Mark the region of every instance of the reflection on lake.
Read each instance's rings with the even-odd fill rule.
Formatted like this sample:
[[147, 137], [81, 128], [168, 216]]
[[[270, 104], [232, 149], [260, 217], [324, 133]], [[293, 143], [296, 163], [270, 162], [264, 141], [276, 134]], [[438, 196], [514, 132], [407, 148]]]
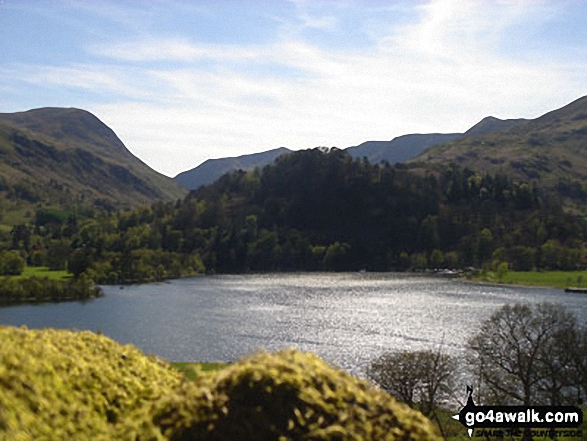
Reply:
[[272, 350], [293, 346], [305, 351], [311, 351], [352, 372], [359, 373], [366, 364], [384, 351], [405, 348], [415, 349], [434, 348], [442, 343], [453, 354], [462, 351], [467, 338], [477, 331], [480, 323], [504, 303], [545, 301], [562, 303], [579, 318], [580, 323], [587, 324], [587, 294], [566, 294], [562, 290], [478, 285], [435, 277], [407, 274], [379, 273], [321, 274], [283, 274], [203, 277], [173, 281], [169, 283], [120, 287], [104, 287], [105, 297], [85, 302], [16, 306], [0, 308], [0, 325], [25, 325], [31, 328], [47, 327], [97, 330], [122, 343], [132, 343], [144, 351], [174, 361], [230, 361], [261, 348]]

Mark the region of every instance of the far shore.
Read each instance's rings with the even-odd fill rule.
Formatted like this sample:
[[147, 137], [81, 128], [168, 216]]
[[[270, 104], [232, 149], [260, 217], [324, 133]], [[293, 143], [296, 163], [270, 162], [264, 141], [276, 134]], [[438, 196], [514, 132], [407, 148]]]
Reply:
[[557, 289], [576, 288], [587, 288], [587, 271], [509, 271], [502, 275], [501, 280], [496, 272], [491, 271], [486, 273], [482, 273], [476, 276], [466, 279], [472, 282], [479, 283], [485, 283], [497, 286], [502, 286], [507, 285], [511, 286], [532, 287], [553, 288]]

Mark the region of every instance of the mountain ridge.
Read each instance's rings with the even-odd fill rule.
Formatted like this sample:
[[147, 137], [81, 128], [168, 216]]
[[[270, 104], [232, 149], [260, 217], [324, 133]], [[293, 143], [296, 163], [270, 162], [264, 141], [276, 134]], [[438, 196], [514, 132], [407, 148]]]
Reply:
[[74, 108], [52, 108], [48, 107], [21, 112], [0, 114], [0, 170], [7, 184], [32, 186], [35, 192], [45, 196], [62, 193], [61, 198], [88, 200], [103, 200], [119, 208], [136, 206], [160, 199], [175, 199], [187, 194], [177, 183], [153, 170], [132, 154], [112, 130], [94, 115], [87, 111]]
[[212, 183], [223, 175], [238, 170], [249, 171], [257, 167], [262, 167], [271, 163], [278, 157], [284, 154], [293, 152], [285, 147], [280, 147], [263, 152], [243, 155], [235, 157], [230, 157], [214, 159], [209, 159], [196, 167], [178, 174], [174, 178], [178, 183], [191, 190], [195, 190], [201, 186]]
[[413, 165], [418, 165], [425, 168], [432, 166], [446, 166], [452, 163], [480, 172], [492, 174], [499, 173], [505, 174], [519, 181], [535, 182], [546, 188], [552, 188], [574, 182], [583, 183], [587, 181], [587, 150], [585, 146], [587, 139], [587, 97], [582, 97], [567, 105], [544, 114], [534, 119], [522, 121], [503, 131], [496, 131], [478, 136], [461, 138], [432, 148], [408, 162]]
[[[504, 120], [490, 116], [483, 119], [464, 133], [451, 133], [407, 134], [396, 137], [389, 141], [366, 141], [361, 144], [341, 149], [348, 153], [354, 158], [365, 159], [374, 164], [385, 162], [392, 164], [407, 162], [433, 147], [453, 141], [459, 138], [508, 130], [516, 125], [528, 121], [523, 119], [508, 119]], [[263, 167], [272, 163], [283, 154], [291, 153], [292, 151], [283, 147], [259, 153], [208, 160], [194, 168], [178, 174], [174, 179], [188, 189], [195, 190], [201, 186], [210, 184], [223, 175], [238, 170], [249, 171], [257, 167]]]

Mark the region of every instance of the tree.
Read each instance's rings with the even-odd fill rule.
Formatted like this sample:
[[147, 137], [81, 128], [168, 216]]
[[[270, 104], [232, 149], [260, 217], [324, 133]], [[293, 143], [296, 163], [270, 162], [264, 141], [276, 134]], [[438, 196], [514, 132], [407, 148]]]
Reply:
[[519, 245], [511, 248], [510, 253], [510, 261], [514, 269], [518, 271], [530, 271], [534, 268], [535, 264], [535, 252], [533, 248]]
[[68, 242], [64, 240], [54, 240], [49, 243], [47, 251], [47, 264], [50, 270], [64, 270], [68, 261], [70, 252], [70, 246]]
[[453, 393], [456, 374], [456, 362], [455, 358], [440, 351], [422, 350], [424, 351], [406, 351], [383, 354], [370, 364], [367, 369], [367, 376], [380, 387], [411, 407], [417, 408], [426, 415], [430, 416], [438, 405]]
[[496, 265], [496, 270], [499, 282], [503, 282], [503, 279], [508, 271], [508, 263], [506, 262], [498, 262]]
[[435, 269], [443, 267], [445, 261], [445, 257], [441, 250], [437, 250], [439, 249], [434, 249], [431, 254], [430, 259], [430, 265]]
[[336, 242], [327, 247], [323, 262], [326, 270], [330, 270], [339, 271], [347, 269], [349, 257], [349, 252], [350, 248], [349, 244]]
[[0, 275], [9, 275], [13, 276], [22, 274], [25, 265], [25, 261], [20, 255], [18, 251], [10, 251], [4, 252], [0, 254]]
[[584, 396], [587, 395], [587, 327], [581, 327], [574, 332], [573, 338], [569, 340], [569, 348], [574, 348], [574, 350], [570, 351], [572, 372], [572, 377], [575, 384], [579, 385], [579, 393], [582, 389]]
[[514, 404], [521, 405], [558, 404], [572, 402], [577, 396], [577, 388], [581, 387], [574, 379], [570, 359], [579, 357], [576, 365], [585, 361], [586, 354], [580, 354], [581, 349], [571, 343], [579, 331], [574, 316], [566, 311], [561, 305], [544, 303], [533, 306], [519, 304], [505, 305], [484, 322], [480, 330], [468, 343], [472, 356], [471, 361], [479, 383], [478, 387], [486, 404]]
[[68, 271], [73, 274], [76, 279], [93, 263], [92, 253], [91, 249], [85, 247], [81, 247], [73, 251], [70, 255], [68, 261]]

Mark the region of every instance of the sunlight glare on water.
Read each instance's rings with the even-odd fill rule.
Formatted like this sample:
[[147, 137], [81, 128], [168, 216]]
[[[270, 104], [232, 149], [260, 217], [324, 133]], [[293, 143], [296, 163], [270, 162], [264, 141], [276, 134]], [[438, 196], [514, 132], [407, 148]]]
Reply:
[[351, 372], [360, 374], [368, 363], [385, 351], [407, 349], [438, 349], [457, 354], [463, 353], [467, 339], [475, 333], [483, 320], [503, 304], [519, 302], [561, 302], [583, 322], [587, 323], [587, 302], [584, 294], [568, 294], [561, 290], [479, 285], [435, 277], [410, 274], [376, 273], [310, 274], [289, 274], [213, 276], [179, 280], [167, 283], [123, 287], [104, 287], [106, 296], [92, 301], [6, 307], [0, 309], [0, 324], [26, 325], [32, 328], [49, 327], [97, 330], [122, 343], [133, 343], [144, 351], [175, 361], [230, 361], [260, 349], [275, 350], [292, 346], [304, 351], [310, 351]]

